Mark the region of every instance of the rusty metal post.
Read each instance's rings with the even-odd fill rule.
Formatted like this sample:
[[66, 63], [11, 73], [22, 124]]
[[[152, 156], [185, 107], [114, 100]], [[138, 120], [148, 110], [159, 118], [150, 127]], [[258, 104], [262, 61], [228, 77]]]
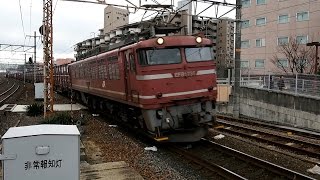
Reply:
[[44, 40], [43, 38], [44, 44], [43, 43], [44, 57], [44, 118], [46, 118], [48, 114], [54, 113], [53, 112], [54, 96], [53, 85], [54, 81], [53, 76], [53, 46], [53, 37], [52, 16], [52, 0], [43, 0], [43, 32]]

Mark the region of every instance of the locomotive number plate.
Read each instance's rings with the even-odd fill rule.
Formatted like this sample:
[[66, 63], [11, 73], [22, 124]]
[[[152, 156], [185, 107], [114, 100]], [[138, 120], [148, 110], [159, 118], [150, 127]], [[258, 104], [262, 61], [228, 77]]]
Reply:
[[187, 72], [177, 72], [173, 74], [175, 78], [182, 77], [188, 77], [195, 76], [196, 75], [196, 71], [189, 71]]

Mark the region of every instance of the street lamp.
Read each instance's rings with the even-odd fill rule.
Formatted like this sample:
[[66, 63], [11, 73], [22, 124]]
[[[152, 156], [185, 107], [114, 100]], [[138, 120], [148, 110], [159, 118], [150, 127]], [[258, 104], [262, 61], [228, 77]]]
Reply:
[[95, 44], [95, 32], [91, 32], [90, 35], [90, 37], [93, 33], [92, 47], [92, 50], [94, 48]]
[[315, 64], [314, 69], [315, 67], [314, 71], [314, 74], [317, 74], [318, 68], [318, 47], [320, 46], [320, 42], [313, 42], [305, 44], [308, 46], [315, 46], [316, 48], [315, 60]]

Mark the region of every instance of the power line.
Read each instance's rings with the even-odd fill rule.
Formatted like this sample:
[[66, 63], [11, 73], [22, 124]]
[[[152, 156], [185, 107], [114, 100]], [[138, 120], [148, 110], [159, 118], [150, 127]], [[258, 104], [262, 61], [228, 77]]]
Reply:
[[[31, 34], [31, 30], [32, 20], [32, 0], [30, 0], [30, 14], [29, 15], [30, 17], [29, 24], [30, 22], [29, 27], [30, 25], [29, 30], [29, 34]], [[30, 42], [30, 38], [28, 43], [29, 45]]]
[[20, 16], [23, 30], [24, 38], [26, 36], [25, 33], [24, 25], [23, 21], [22, 12], [21, 4], [20, 0], [19, 1], [19, 5], [20, 9], [19, 7], [20, 11]]
[[54, 7], [53, 14], [54, 14], [58, 1], [59, 0], [56, 0], [55, 6]]

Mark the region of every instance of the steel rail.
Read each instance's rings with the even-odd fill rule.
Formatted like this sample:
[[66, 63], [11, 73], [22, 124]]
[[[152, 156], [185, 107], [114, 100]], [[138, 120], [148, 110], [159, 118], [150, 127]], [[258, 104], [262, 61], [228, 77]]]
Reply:
[[245, 124], [257, 126], [261, 126], [266, 129], [275, 130], [275, 129], [282, 132], [292, 132], [297, 135], [305, 137], [312, 139], [316, 139], [316, 140], [320, 139], [320, 133], [315, 132], [303, 129], [299, 129], [292, 127], [281, 125], [274, 124], [260, 120], [257, 119], [256, 121], [247, 119], [239, 118], [235, 118], [230, 116], [220, 115], [216, 115], [217, 119], [221, 119], [229, 121], [234, 121]]
[[247, 179], [223, 167], [206, 160], [203, 159], [183, 149], [176, 146], [170, 146], [169, 149], [170, 150], [174, 152], [183, 156], [189, 160], [212, 172], [214, 172], [227, 179], [242, 179], [242, 180]]
[[202, 143], [206, 143], [211, 145], [216, 149], [223, 153], [226, 153], [230, 155], [257, 166], [270, 171], [281, 176], [283, 176], [289, 179], [311, 179], [313, 180], [314, 178], [305, 175], [283, 167], [264, 160], [258, 158], [239, 151], [223, 145], [214, 142], [203, 138], [201, 140]]
[[20, 85], [18, 85], [16, 89], [6, 97], [0, 101], [0, 105], [2, 103], [9, 98], [15, 93], [17, 92], [20, 87]]
[[[294, 151], [305, 155], [314, 157], [319, 159], [320, 157], [320, 152], [314, 151], [309, 150], [308, 147], [312, 147], [311, 148], [320, 150], [320, 144], [310, 143], [312, 142], [307, 142], [290, 137], [274, 134], [270, 132], [264, 132], [246, 127], [226, 122], [221, 122], [221, 121], [218, 123], [222, 124], [237, 128], [241, 130], [252, 132], [249, 134], [245, 132], [241, 132], [234, 129], [220, 128], [216, 131], [220, 131], [238, 135], [244, 137], [266, 143], [278, 146], [279, 147]], [[287, 143], [292, 142], [298, 145], [299, 147], [292, 146], [290, 145], [284, 144], [275, 140], [270, 140], [270, 139], [257, 136], [252, 136], [252, 134], [257, 134], [262, 135], [268, 137], [275, 137], [281, 140], [285, 140]]]
[[1, 92], [0, 96], [2, 96], [11, 90], [15, 85], [15, 82], [11, 87], [2, 93]]

